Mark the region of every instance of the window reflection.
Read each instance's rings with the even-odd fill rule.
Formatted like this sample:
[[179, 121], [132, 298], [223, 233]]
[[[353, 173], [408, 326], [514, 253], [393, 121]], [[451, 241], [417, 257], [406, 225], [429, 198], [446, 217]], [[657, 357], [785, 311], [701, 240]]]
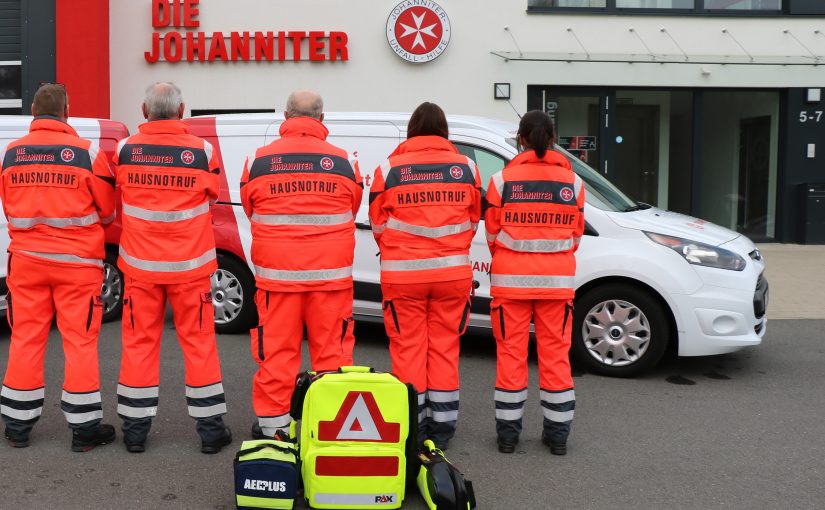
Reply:
[[602, 8], [606, 7], [606, 0], [528, 0], [528, 8], [535, 7], [571, 7], [594, 8]]
[[691, 9], [695, 7], [695, 0], [617, 0], [616, 5], [619, 8], [647, 8], [652, 9], [657, 8], [666, 9]]
[[705, 0], [705, 8], [709, 10], [760, 10], [779, 11], [782, 7], [782, 0]]

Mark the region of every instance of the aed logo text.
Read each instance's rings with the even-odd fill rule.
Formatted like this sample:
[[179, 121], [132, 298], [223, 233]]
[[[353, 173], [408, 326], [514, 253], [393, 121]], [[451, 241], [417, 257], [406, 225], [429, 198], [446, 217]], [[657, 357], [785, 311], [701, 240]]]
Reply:
[[260, 490], [272, 492], [286, 492], [286, 482], [282, 481], [281, 482], [264, 480], [257, 480], [245, 479], [244, 484], [244, 489], [255, 490]]

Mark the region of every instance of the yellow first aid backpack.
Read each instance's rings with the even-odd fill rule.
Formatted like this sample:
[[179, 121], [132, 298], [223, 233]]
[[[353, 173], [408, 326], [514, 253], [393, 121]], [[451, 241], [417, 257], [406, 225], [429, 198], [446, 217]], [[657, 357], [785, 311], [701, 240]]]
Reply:
[[417, 393], [390, 373], [378, 373], [367, 367], [341, 367], [338, 372], [306, 373], [299, 377], [292, 403], [292, 417], [300, 422], [300, 458], [305, 500], [310, 507], [319, 509], [400, 508], [405, 495], [408, 473], [415, 477], [417, 466], [416, 446], [417, 410]]

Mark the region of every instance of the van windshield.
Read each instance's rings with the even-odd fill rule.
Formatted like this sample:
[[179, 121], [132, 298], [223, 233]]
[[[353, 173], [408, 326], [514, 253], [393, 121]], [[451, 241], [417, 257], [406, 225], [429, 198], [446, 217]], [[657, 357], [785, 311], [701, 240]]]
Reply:
[[602, 210], [609, 211], [629, 211], [641, 208], [639, 205], [625, 195], [607, 179], [576, 157], [572, 155], [559, 146], [555, 146], [555, 150], [567, 157], [570, 162], [575, 173], [581, 177], [584, 182], [586, 193], [586, 199], [589, 204]]

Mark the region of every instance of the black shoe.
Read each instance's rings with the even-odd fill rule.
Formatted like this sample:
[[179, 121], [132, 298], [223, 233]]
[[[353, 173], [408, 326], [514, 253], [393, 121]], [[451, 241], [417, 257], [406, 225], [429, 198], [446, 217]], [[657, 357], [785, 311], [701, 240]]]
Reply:
[[146, 447], [145, 446], [145, 440], [134, 440], [128, 439], [124, 436], [124, 441], [126, 449], [129, 453], [141, 453], [145, 452]]
[[514, 453], [516, 445], [518, 444], [518, 438], [514, 441], [508, 440], [501, 437], [497, 437], [498, 452], [509, 454]]
[[271, 439], [264, 434], [260, 426], [257, 422], [252, 426], [251, 432], [252, 438], [256, 440], [260, 440]]
[[215, 454], [220, 452], [222, 448], [228, 445], [232, 442], [232, 436], [230, 428], [227, 426], [225, 429], [224, 435], [220, 438], [214, 441], [207, 442], [202, 440], [201, 452], [205, 454]]
[[7, 429], [6, 428], [5, 434], [5, 438], [9, 441], [11, 446], [15, 448], [24, 448], [29, 446], [29, 434], [15, 433]]
[[542, 443], [549, 447], [551, 454], [555, 455], [562, 456], [566, 455], [567, 451], [566, 443], [562, 442], [552, 442], [548, 437], [543, 435], [542, 438]]
[[115, 440], [116, 436], [115, 428], [111, 425], [105, 424], [100, 424], [90, 429], [74, 429], [73, 434], [71, 448], [72, 452], [87, 452], [98, 446], [109, 444]]

